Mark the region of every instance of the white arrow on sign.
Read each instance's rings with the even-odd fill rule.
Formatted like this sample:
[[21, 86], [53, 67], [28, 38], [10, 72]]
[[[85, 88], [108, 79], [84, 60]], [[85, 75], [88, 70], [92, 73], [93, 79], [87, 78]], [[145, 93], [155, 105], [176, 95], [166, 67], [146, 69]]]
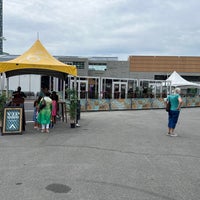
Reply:
[[9, 128], [10, 130], [11, 128], [14, 129], [12, 128], [16, 129], [16, 128], [13, 123]]

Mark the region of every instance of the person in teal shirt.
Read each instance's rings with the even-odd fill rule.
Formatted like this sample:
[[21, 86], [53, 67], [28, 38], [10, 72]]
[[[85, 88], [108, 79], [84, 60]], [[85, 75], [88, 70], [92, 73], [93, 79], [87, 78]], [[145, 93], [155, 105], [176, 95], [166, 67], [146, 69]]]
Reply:
[[170, 107], [170, 111], [168, 113], [168, 135], [171, 136], [177, 136], [176, 132], [175, 134], [174, 132], [176, 125], [177, 124], [180, 112], [180, 110], [182, 103], [182, 99], [180, 95], [181, 89], [179, 88], [175, 88], [174, 91], [175, 92], [167, 97], [167, 101], [170, 101], [171, 106]]

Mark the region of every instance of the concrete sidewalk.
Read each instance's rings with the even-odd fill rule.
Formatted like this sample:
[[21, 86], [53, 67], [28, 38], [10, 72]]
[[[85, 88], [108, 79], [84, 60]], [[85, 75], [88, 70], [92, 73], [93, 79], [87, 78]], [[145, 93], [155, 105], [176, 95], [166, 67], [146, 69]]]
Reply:
[[167, 113], [163, 110], [122, 111], [104, 112], [95, 112], [81, 113], [81, 119], [80, 123], [81, 127], [72, 130], [67, 123], [58, 122], [55, 127], [49, 134], [45, 133], [41, 133], [33, 129], [33, 123], [26, 124], [26, 132], [21, 135], [8, 135], [0, 136], [0, 199], [5, 200], [122, 200], [199, 200], [200, 194], [200, 108], [193, 108], [191, 109], [182, 109], [178, 124], [176, 130], [178, 137], [170, 137], [166, 135], [167, 131]]

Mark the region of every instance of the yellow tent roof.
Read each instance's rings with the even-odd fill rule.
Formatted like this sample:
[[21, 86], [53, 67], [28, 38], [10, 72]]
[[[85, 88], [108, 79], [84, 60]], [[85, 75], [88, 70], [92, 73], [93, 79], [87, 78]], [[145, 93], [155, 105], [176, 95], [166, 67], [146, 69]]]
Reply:
[[57, 75], [59, 77], [61, 73], [62, 74], [69, 74], [75, 76], [77, 76], [77, 70], [76, 66], [68, 65], [65, 64], [59, 61], [49, 54], [49, 53], [41, 43], [39, 40], [36, 40], [32, 47], [23, 54], [20, 56], [12, 60], [8, 61], [0, 62], [0, 73], [6, 73], [7, 78], [8, 77], [23, 74], [43, 74], [55, 76]]

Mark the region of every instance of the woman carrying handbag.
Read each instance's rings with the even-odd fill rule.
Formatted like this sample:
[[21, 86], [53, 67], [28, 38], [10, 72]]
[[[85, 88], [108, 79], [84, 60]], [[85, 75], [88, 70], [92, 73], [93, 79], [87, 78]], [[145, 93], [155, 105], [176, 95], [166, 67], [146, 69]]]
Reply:
[[180, 112], [180, 110], [182, 103], [182, 99], [180, 95], [181, 89], [179, 88], [175, 88], [174, 93], [168, 96], [167, 98], [167, 102], [170, 102], [170, 108], [168, 114], [168, 131], [167, 135], [171, 136], [174, 137], [172, 136], [177, 136], [176, 132], [175, 134], [174, 132], [176, 125], [177, 124]]

